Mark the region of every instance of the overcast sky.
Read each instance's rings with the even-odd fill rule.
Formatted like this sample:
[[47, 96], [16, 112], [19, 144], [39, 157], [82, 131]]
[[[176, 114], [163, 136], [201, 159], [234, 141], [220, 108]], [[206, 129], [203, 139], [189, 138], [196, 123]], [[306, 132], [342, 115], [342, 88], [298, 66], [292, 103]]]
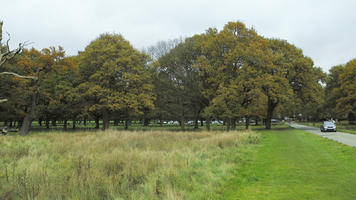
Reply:
[[305, 55], [311, 57], [316, 65], [327, 71], [334, 65], [343, 64], [356, 57], [356, 0], [236, 0], [151, 0], [147, 1], [129, 0], [55, 0], [12, 0], [1, 2], [0, 20], [4, 21], [4, 31], [11, 33], [13, 47], [19, 42], [30, 41], [34, 47], [40, 49], [48, 47], [62, 45], [69, 55], [75, 55], [103, 32], [120, 33], [138, 49], [152, 45], [161, 40], [167, 40], [182, 37], [187, 37], [203, 32], [211, 26], [220, 29], [229, 21], [242, 21], [248, 27], [254, 27], [259, 34], [264, 36], [284, 39], [302, 49]]

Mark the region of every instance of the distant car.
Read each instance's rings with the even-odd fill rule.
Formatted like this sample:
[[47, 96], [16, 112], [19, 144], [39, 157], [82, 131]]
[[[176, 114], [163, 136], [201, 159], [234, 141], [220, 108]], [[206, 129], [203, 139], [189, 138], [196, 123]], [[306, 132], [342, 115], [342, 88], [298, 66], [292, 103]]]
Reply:
[[188, 125], [194, 125], [194, 121], [190, 121], [192, 120], [188, 121], [185, 123]]
[[175, 124], [173, 125], [180, 124], [176, 121], [168, 121], [167, 124]]
[[321, 132], [331, 131], [336, 132], [336, 126], [333, 122], [329, 121], [324, 121], [320, 127]]
[[271, 119], [272, 124], [273, 123], [276, 123], [280, 121], [277, 119]]

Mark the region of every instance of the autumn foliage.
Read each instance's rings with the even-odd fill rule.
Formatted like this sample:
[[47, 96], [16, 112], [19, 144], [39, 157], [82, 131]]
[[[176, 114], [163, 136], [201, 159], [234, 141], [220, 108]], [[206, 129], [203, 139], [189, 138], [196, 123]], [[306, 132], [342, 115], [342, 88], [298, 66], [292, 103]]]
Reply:
[[[0, 71], [11, 70], [15, 72], [38, 77], [37, 81], [23, 80], [13, 77], [0, 78], [0, 97], [6, 97], [9, 101], [0, 105], [0, 120], [11, 126], [15, 121], [19, 127], [23, 125], [29, 113], [35, 113], [28, 118], [31, 122], [36, 119], [40, 125], [49, 128], [51, 121], [54, 127], [58, 121], [62, 122], [64, 129], [67, 129], [67, 122], [71, 122], [72, 128], [76, 128], [76, 122], [95, 121], [97, 128], [107, 129], [112, 121], [115, 126], [121, 121], [127, 130], [132, 120], [141, 121], [147, 126], [152, 120], [165, 121], [179, 121], [182, 130], [187, 121], [194, 121], [194, 127], [198, 129], [198, 121], [204, 122], [209, 130], [211, 121], [223, 120], [228, 130], [235, 129], [236, 122], [244, 119], [248, 129], [250, 119], [254, 119], [256, 123], [263, 122], [267, 129], [271, 128], [271, 118], [279, 118], [301, 116], [308, 118], [319, 119], [327, 117], [348, 117], [352, 120], [356, 116], [355, 59], [345, 65], [334, 67], [328, 76], [319, 68], [314, 66], [312, 59], [304, 55], [302, 50], [284, 40], [266, 38], [259, 35], [253, 28], [249, 28], [240, 22], [228, 22], [221, 31], [211, 27], [204, 33], [169, 43], [162, 42], [143, 51], [136, 50], [122, 35], [105, 33], [101, 35], [75, 56], [67, 56], [62, 47], [52, 47], [39, 50], [33, 49], [24, 49], [20, 55], [2, 65]], [[334, 109], [330, 109], [331, 116], [325, 113], [325, 104], [334, 105]], [[330, 90], [329, 96], [325, 99], [325, 89]]]

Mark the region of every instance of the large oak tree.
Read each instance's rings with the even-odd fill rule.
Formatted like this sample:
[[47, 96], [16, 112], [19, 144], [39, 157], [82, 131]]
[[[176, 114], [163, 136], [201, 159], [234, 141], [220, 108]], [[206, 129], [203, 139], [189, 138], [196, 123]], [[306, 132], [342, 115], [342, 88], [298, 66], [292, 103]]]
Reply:
[[79, 53], [79, 59], [80, 71], [82, 82], [80, 87], [84, 97], [88, 102], [88, 111], [101, 116], [103, 120], [103, 129], [108, 129], [110, 118], [112, 112], [121, 113], [121, 118], [126, 121], [126, 129], [128, 124], [128, 120], [143, 114], [143, 109], [149, 107], [153, 107], [152, 83], [152, 78], [148, 64], [148, 58], [145, 54], [141, 53], [131, 46], [129, 42], [120, 35], [116, 34], [102, 34], [88, 45], [83, 52]]

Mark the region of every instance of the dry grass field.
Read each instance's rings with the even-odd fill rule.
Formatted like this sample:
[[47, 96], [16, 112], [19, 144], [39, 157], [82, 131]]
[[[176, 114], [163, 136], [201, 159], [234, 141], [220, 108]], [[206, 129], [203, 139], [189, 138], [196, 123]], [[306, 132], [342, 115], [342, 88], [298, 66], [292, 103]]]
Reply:
[[58, 132], [33, 134], [28, 136], [0, 136], [0, 199], [139, 199], [217, 199], [221, 197], [224, 184], [232, 177], [240, 160], [239, 152], [245, 147], [258, 142], [259, 137], [253, 131], [211, 132], [175, 132], [159, 131], [129, 132], [109, 130], [104, 132], [82, 132], [70, 133]]

